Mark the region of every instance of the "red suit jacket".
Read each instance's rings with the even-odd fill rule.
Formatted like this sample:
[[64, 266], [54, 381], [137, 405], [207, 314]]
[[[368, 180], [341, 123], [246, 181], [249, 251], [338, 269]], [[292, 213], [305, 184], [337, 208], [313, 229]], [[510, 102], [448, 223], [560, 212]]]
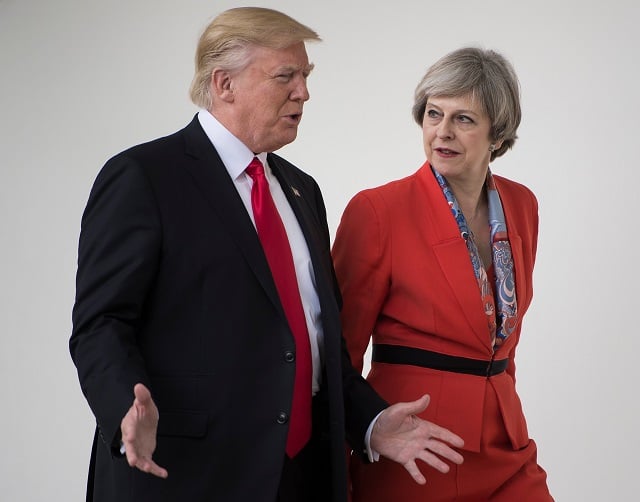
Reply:
[[[438, 184], [427, 162], [421, 169], [409, 177], [357, 194], [348, 204], [338, 229], [333, 250], [334, 262], [343, 297], [343, 331], [354, 366], [362, 370], [364, 353], [371, 338], [376, 343], [408, 346], [466, 358], [490, 360], [493, 354], [487, 321], [466, 245]], [[455, 432], [464, 439], [466, 450], [479, 451], [483, 422], [483, 407], [486, 385], [493, 385], [496, 391], [505, 428], [514, 450], [527, 445], [528, 433], [519, 398], [516, 393], [514, 356], [521, 329], [522, 319], [532, 299], [532, 277], [537, 241], [538, 218], [536, 197], [525, 186], [494, 175], [496, 186], [502, 201], [513, 255], [518, 309], [518, 327], [496, 352], [495, 359], [510, 358], [507, 371], [489, 378], [402, 365], [373, 363], [368, 379], [383, 397], [391, 403], [414, 400], [425, 393], [430, 393], [431, 401], [423, 417]]]

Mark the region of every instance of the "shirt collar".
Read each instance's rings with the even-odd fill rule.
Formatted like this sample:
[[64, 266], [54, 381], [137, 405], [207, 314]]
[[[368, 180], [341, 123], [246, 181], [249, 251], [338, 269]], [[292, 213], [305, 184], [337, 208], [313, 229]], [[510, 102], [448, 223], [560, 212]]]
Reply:
[[202, 109], [198, 113], [198, 119], [205, 133], [210, 140], [216, 150], [227, 170], [231, 178], [235, 180], [241, 175], [254, 157], [258, 157], [265, 167], [267, 166], [267, 153], [263, 152], [255, 154], [235, 136], [218, 121], [208, 110]]

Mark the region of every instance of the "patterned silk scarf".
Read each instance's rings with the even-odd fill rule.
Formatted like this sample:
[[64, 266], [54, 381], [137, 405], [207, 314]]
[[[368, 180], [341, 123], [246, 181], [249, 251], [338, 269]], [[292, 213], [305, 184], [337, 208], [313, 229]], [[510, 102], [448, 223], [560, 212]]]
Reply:
[[445, 178], [431, 168], [441, 188], [460, 230], [461, 237], [465, 240], [480, 290], [483, 306], [488, 319], [489, 330], [494, 351], [503, 343], [514, 330], [517, 324], [517, 307], [512, 255], [505, 220], [503, 208], [490, 170], [488, 171], [485, 186], [487, 191], [490, 233], [495, 281], [492, 288], [485, 268], [480, 257], [473, 235], [470, 231], [464, 216]]

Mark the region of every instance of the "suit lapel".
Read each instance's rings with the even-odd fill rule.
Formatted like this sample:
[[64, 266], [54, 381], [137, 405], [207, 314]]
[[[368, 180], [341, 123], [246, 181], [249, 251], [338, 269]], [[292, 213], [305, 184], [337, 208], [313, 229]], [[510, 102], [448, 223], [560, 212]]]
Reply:
[[512, 197], [510, 192], [499, 177], [494, 176], [494, 180], [503, 206], [508, 232], [514, 266], [516, 289], [516, 300], [518, 303], [518, 317], [521, 318], [524, 311], [528, 304], [529, 300], [525, 298], [526, 290], [526, 279], [524, 263], [524, 257], [521, 238], [518, 231], [522, 226], [522, 223], [514, 210], [518, 202]]
[[[278, 180], [297, 219], [307, 246], [312, 265], [315, 290], [320, 304], [323, 332], [321, 354], [325, 377], [334, 388], [332, 400], [341, 393], [340, 366], [334, 357], [342, 352], [342, 338], [335, 335], [341, 333], [340, 316], [338, 304], [339, 293], [333, 269], [330, 251], [328, 229], [322, 220], [324, 209], [318, 206], [320, 194], [315, 192], [315, 188], [305, 179], [301, 178], [278, 157], [270, 154], [268, 161], [272, 171]], [[341, 407], [341, 401], [336, 399], [336, 405]]]
[[[328, 253], [328, 244], [324, 242], [323, 237], [320, 232], [315, 216], [315, 210], [310, 204], [310, 198], [315, 196], [304, 189], [303, 185], [291, 177], [288, 170], [283, 168], [281, 163], [276, 156], [270, 154], [268, 161], [273, 173], [278, 180], [297, 219], [306, 241], [316, 277], [316, 288], [321, 285], [330, 283], [330, 274], [320, 254], [322, 250], [326, 248]], [[324, 276], [325, 281], [318, 281], [318, 275], [322, 272]]]
[[477, 281], [474, 274], [465, 242], [460, 236], [460, 232], [429, 165], [425, 164], [420, 173], [420, 178], [426, 194], [425, 200], [428, 205], [427, 216], [429, 223], [429, 230], [426, 234], [435, 236], [432, 247], [440, 267], [459, 305], [461, 313], [465, 316], [474, 333], [487, 348], [491, 351], [491, 342], [487, 319], [483, 306]]
[[185, 167], [193, 178], [196, 185], [221, 223], [236, 242], [240, 253], [242, 254], [273, 303], [284, 316], [282, 308], [268, 264], [254, 227], [243, 203], [227, 171], [215, 149], [201, 127], [196, 117], [183, 131], [185, 140], [185, 152], [193, 161], [185, 163]]

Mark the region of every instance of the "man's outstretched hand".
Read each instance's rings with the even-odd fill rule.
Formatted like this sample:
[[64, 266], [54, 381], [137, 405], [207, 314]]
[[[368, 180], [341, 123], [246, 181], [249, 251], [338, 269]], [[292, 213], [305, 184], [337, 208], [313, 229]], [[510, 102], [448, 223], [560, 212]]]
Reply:
[[373, 428], [370, 441], [371, 448], [380, 454], [403, 465], [417, 483], [425, 484], [426, 480], [417, 465], [415, 460], [419, 459], [443, 473], [449, 472], [449, 466], [443, 459], [459, 465], [463, 462], [463, 457], [451, 447], [461, 448], [465, 443], [460, 437], [446, 429], [425, 420], [420, 419], [415, 415], [426, 409], [430, 399], [429, 395], [424, 395], [418, 400], [407, 403], [397, 403], [389, 407], [380, 415]]
[[157, 426], [159, 418], [158, 410], [149, 391], [143, 384], [139, 383], [134, 386], [134, 401], [121, 423], [121, 429], [122, 439], [128, 464], [144, 472], [152, 474], [161, 478], [167, 478], [168, 471], [157, 464], [151, 459], [156, 447]]

